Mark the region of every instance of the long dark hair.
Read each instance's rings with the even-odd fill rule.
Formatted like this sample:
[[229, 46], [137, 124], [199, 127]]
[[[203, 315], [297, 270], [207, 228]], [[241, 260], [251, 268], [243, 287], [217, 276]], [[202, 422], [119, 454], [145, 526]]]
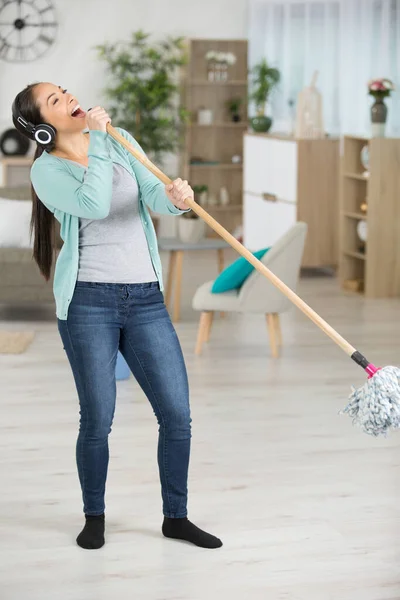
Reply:
[[[33, 257], [46, 280], [50, 280], [55, 244], [55, 221], [53, 213], [47, 209], [38, 197], [32, 185], [31, 184], [32, 204], [32, 212], [30, 228], [31, 232], [34, 236], [33, 253]], [[42, 117], [33, 93], [34, 89], [38, 83], [30, 84], [16, 96], [16, 102], [22, 117], [35, 125], [45, 122]], [[34, 160], [40, 157], [45, 150], [50, 151], [54, 146], [49, 146], [45, 148], [38, 144], [34, 155]], [[19, 123], [14, 120], [14, 125], [20, 133], [28, 137], [29, 136]]]

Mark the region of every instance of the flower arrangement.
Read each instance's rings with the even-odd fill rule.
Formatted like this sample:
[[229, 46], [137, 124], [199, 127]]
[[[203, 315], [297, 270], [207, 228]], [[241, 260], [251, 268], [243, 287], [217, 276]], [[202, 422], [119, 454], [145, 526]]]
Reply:
[[204, 55], [207, 62], [207, 66], [208, 80], [211, 82], [226, 82], [228, 78], [228, 67], [234, 65], [237, 60], [236, 56], [231, 52], [222, 52], [210, 50]]
[[391, 92], [395, 90], [395, 87], [392, 81], [386, 78], [376, 79], [368, 81], [368, 91], [369, 95], [371, 95], [376, 98], [383, 98], [389, 96]]
[[391, 92], [394, 91], [395, 87], [392, 81], [386, 78], [376, 79], [368, 81], [368, 91], [369, 95], [373, 96], [375, 100], [371, 107], [371, 113], [372, 135], [374, 137], [383, 137], [385, 133], [385, 126], [387, 119], [388, 109], [384, 101], [386, 97], [390, 96]]
[[219, 52], [210, 50], [206, 53], [205, 57], [208, 62], [212, 61], [217, 63], [221, 63], [232, 66], [236, 63], [236, 55], [231, 52]]

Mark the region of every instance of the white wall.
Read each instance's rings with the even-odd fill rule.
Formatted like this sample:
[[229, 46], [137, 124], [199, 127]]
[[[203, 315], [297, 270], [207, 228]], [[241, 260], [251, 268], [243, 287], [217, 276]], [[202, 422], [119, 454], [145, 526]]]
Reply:
[[35, 81], [49, 81], [66, 87], [75, 95], [82, 106], [87, 108], [97, 104], [104, 104], [101, 92], [106, 83], [104, 70], [105, 65], [99, 61], [93, 48], [97, 44], [127, 39], [133, 30], [142, 29], [157, 36], [170, 35], [201, 38], [247, 38], [247, 0], [65, 0], [53, 0], [57, 9], [60, 26], [56, 43], [45, 56], [31, 63], [8, 63], [0, 60], [0, 132], [12, 125], [10, 114], [12, 101], [16, 94], [29, 83]]

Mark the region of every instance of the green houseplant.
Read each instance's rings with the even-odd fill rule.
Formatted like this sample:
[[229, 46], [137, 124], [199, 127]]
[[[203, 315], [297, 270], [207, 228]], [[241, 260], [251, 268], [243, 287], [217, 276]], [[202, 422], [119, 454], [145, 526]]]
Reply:
[[204, 184], [200, 185], [195, 185], [193, 186], [194, 196], [195, 201], [202, 206], [204, 206], [207, 202], [207, 200], [208, 186]]
[[106, 61], [111, 78], [110, 84], [104, 91], [110, 102], [107, 110], [115, 123], [130, 132], [154, 161], [161, 162], [165, 154], [176, 151], [180, 146], [184, 126], [189, 114], [179, 103], [178, 70], [187, 60], [183, 39], [169, 37], [152, 45], [149, 40], [149, 35], [140, 30], [133, 33], [129, 42], [107, 43], [96, 46], [100, 60]]
[[254, 66], [251, 71], [252, 77], [252, 91], [250, 95], [250, 100], [253, 101], [256, 107], [256, 116], [249, 120], [254, 131], [261, 132], [268, 132], [272, 124], [272, 119], [265, 115], [267, 101], [271, 93], [280, 81], [280, 74], [279, 70], [270, 66], [265, 58]]
[[242, 104], [242, 98], [240, 97], [233, 97], [226, 102], [226, 105], [227, 109], [231, 116], [232, 121], [235, 122], [240, 122], [241, 117], [240, 116], [240, 108]]

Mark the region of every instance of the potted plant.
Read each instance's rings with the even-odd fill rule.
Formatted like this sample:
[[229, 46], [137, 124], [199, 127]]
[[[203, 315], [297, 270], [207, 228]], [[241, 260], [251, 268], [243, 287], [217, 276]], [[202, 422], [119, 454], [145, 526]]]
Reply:
[[200, 185], [195, 185], [193, 186], [194, 196], [195, 201], [202, 206], [204, 206], [207, 204], [207, 200], [208, 186], [204, 184]]
[[183, 213], [178, 220], [178, 234], [181, 241], [185, 243], [197, 243], [204, 237], [205, 233], [205, 222], [193, 211]]
[[240, 122], [241, 119], [240, 114], [240, 108], [242, 104], [242, 98], [240, 97], [235, 97], [230, 99], [226, 102], [226, 106], [233, 122]]
[[267, 101], [271, 93], [280, 80], [280, 74], [279, 70], [270, 66], [265, 58], [252, 68], [251, 72], [253, 77], [252, 82], [252, 92], [249, 99], [254, 102], [256, 107], [256, 116], [249, 120], [254, 131], [259, 132], [268, 132], [272, 124], [272, 119], [265, 115]]
[[369, 95], [373, 96], [375, 100], [371, 107], [372, 137], [379, 137], [384, 136], [386, 120], [387, 120], [387, 107], [383, 100], [389, 96], [392, 91], [394, 91], [395, 87], [392, 81], [386, 78], [382, 79], [378, 79], [369, 81], [368, 86]]
[[169, 37], [152, 45], [149, 41], [149, 35], [140, 30], [133, 33], [130, 40], [126, 42], [108, 43], [96, 46], [99, 57], [107, 63], [111, 78], [110, 84], [104, 91], [109, 100], [108, 111], [111, 117], [122, 127], [133, 134], [136, 139], [155, 162], [160, 162], [167, 153], [175, 152], [180, 147], [183, 136], [183, 124], [188, 121], [188, 112], [179, 105], [179, 68], [187, 62], [183, 39]]

